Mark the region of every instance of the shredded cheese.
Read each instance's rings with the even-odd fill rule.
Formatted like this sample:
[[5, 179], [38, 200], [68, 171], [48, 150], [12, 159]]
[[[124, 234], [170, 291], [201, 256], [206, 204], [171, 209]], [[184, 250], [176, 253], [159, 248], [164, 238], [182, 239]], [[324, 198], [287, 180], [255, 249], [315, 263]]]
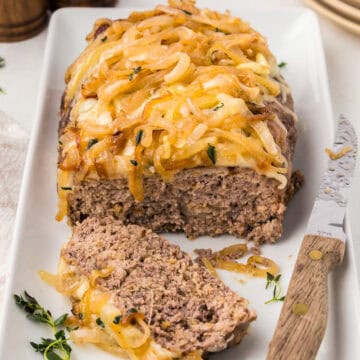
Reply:
[[[286, 129], [278, 125], [279, 121], [274, 114], [254, 115], [249, 108], [249, 104], [263, 105], [265, 99], [274, 98], [280, 94], [282, 84], [274, 78], [279, 74], [275, 59], [269, 50], [265, 39], [245, 22], [226, 13], [196, 8], [192, 0], [169, 0], [169, 6], [160, 5], [151, 11], [134, 13], [124, 20], [103, 19], [96, 22], [93, 32], [87, 38], [89, 45], [67, 71], [66, 78], [65, 109], [71, 109], [70, 120], [60, 138], [60, 157], [58, 175], [59, 208], [57, 219], [61, 220], [67, 213], [67, 196], [73, 186], [85, 179], [113, 179], [123, 177], [128, 179], [130, 190], [138, 202], [143, 199], [142, 178], [157, 173], [165, 180], [169, 180], [176, 172], [186, 168], [205, 166], [238, 166], [251, 168], [261, 174], [279, 180], [279, 188], [285, 188], [287, 181], [287, 162], [267, 125], [271, 121], [286, 137]], [[216, 150], [216, 158], [212, 159], [206, 154], [210, 143]], [[109, 25], [106, 31], [95, 38], [96, 29], [103, 24]], [[135, 143], [141, 130], [142, 136], [138, 144]]]

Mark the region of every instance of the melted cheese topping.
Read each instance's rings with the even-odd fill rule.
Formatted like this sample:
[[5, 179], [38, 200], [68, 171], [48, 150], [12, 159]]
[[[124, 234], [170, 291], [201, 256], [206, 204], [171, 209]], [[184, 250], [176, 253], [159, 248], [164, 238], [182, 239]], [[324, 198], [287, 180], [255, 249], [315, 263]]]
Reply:
[[[186, 168], [205, 166], [236, 166], [252, 168], [259, 173], [278, 180], [280, 188], [284, 188], [287, 181], [287, 162], [268, 127], [270, 121], [286, 136], [286, 131], [274, 113], [255, 115], [249, 109], [250, 104], [262, 106], [265, 99], [273, 99], [280, 94], [284, 85], [279, 80], [279, 70], [264, 38], [241, 19], [206, 9], [198, 9], [191, 0], [169, 0], [169, 6], [159, 5], [152, 11], [133, 13], [128, 19], [112, 21], [107, 19], [98, 20], [88, 38], [89, 45], [67, 71], [66, 78], [65, 109], [71, 108], [70, 120], [60, 139], [60, 157], [58, 175], [59, 211], [57, 219], [61, 220], [67, 211], [67, 195], [74, 185], [85, 179], [113, 179], [123, 177], [128, 178], [129, 188], [136, 200], [143, 200], [142, 177], [158, 173], [165, 180], [169, 180], [176, 172]], [[96, 29], [102, 25], [108, 25], [107, 29], [95, 38]]]

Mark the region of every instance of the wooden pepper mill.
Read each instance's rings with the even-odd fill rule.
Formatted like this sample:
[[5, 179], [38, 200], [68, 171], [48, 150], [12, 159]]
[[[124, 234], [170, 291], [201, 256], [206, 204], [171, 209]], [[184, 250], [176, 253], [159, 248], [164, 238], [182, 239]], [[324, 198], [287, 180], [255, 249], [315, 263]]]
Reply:
[[115, 0], [50, 0], [50, 6], [52, 10], [54, 10], [63, 7], [109, 7], [114, 6], [117, 1]]
[[41, 31], [47, 23], [48, 15], [48, 0], [0, 0], [0, 42], [9, 42], [23, 40], [32, 37]]

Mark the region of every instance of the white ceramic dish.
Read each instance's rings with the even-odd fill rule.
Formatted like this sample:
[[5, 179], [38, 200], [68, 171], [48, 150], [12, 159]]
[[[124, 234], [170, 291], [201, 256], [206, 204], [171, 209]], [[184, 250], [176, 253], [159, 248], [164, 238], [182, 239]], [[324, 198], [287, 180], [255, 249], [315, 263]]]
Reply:
[[[27, 290], [56, 315], [70, 311], [69, 302], [41, 281], [37, 275], [38, 269], [45, 269], [55, 272], [61, 246], [69, 236], [69, 230], [65, 223], [58, 223], [53, 219], [56, 212], [56, 177], [58, 109], [63, 88], [63, 76], [66, 68], [85, 46], [84, 37], [97, 17], [124, 17], [131, 11], [127, 9], [66, 9], [58, 12], [52, 17], [49, 31], [35, 125], [28, 154], [17, 217], [15, 235], [11, 257], [11, 273], [7, 286], [1, 333], [0, 360], [41, 358], [29, 347], [29, 341], [50, 335], [46, 327], [30, 322], [14, 305], [12, 294]], [[299, 246], [303, 236], [316, 192], [327, 160], [324, 151], [325, 147], [331, 145], [333, 134], [333, 118], [329, 96], [326, 69], [317, 19], [311, 11], [299, 8], [265, 11], [244, 10], [234, 2], [226, 1], [219, 2], [207, 0], [206, 6], [221, 9], [230, 8], [234, 14], [250, 21], [255, 28], [267, 35], [272, 51], [277, 55], [278, 61], [286, 61], [289, 65], [282, 71], [292, 87], [299, 119], [299, 136], [294, 168], [301, 168], [306, 178], [306, 184], [289, 206], [286, 218], [284, 235], [277, 245], [263, 247], [263, 254], [277, 261], [283, 274], [282, 283], [286, 290]], [[336, 360], [347, 360], [360, 358], [360, 339], [359, 291], [350, 229], [346, 229], [349, 237], [344, 264], [332, 274], [330, 281], [330, 302], [328, 329], [317, 359]], [[265, 291], [265, 279], [250, 279], [221, 271], [224, 281], [236, 291], [250, 300], [250, 306], [258, 311], [258, 320], [252, 324], [248, 335], [240, 346], [214, 356], [213, 359], [264, 359], [281, 307], [280, 303], [264, 305], [265, 301], [271, 297], [271, 291]], [[236, 242], [234, 238], [227, 236], [215, 239], [204, 237], [191, 242], [182, 235], [168, 235], [169, 239], [179, 244], [187, 251], [202, 247], [217, 249]], [[92, 346], [74, 346], [73, 358], [79, 360], [116, 359]]]

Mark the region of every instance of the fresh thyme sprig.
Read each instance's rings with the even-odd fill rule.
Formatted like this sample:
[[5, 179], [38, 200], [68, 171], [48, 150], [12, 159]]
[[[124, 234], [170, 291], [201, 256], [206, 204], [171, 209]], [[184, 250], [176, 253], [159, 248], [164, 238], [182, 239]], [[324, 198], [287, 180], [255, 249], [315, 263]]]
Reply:
[[64, 331], [61, 327], [63, 327], [68, 315], [64, 314], [54, 320], [50, 311], [43, 308], [36, 299], [24, 291], [24, 295], [14, 295], [15, 303], [26, 313], [28, 318], [34, 321], [46, 324], [52, 329], [55, 338], [41, 338], [41, 343], [30, 342], [30, 345], [34, 348], [36, 352], [40, 352], [45, 360], [70, 360], [71, 352], [72, 350], [69, 344]]
[[273, 295], [272, 299], [269, 300], [264, 303], [267, 304], [274, 302], [280, 301], [284, 301], [285, 297], [286, 296], [281, 296], [282, 294], [282, 289], [280, 284], [279, 283], [280, 277], [281, 279], [281, 274], [279, 274], [275, 276], [268, 272], [267, 273], [266, 284], [265, 289], [271, 288], [272, 285], [273, 287]]

